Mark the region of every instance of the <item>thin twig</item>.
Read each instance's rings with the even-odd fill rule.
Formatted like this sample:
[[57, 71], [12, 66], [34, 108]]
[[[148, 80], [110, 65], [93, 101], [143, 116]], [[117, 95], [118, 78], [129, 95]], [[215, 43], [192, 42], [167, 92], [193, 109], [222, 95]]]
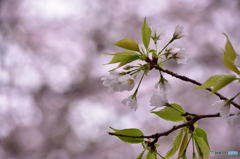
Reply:
[[[184, 81], [189, 82], [191, 83], [199, 86], [202, 85], [201, 83], [195, 80], [194, 80], [182, 75], [180, 75], [176, 73], [166, 69], [164, 69], [158, 65], [154, 64], [154, 66], [153, 67], [158, 70], [168, 74], [176, 78], [180, 79]], [[222, 100], [229, 101], [229, 99], [221, 94], [217, 92], [213, 93], [220, 98]], [[232, 105], [239, 109], [240, 109], [240, 105], [234, 102], [235, 101], [230, 101]], [[205, 89], [209, 91], [212, 92], [212, 89], [208, 88]]]
[[115, 134], [114, 132], [109, 132], [109, 136], [110, 135], [121, 137], [138, 138], [146, 138], [150, 139], [151, 138], [155, 140], [152, 142], [156, 143], [161, 136], [166, 136], [170, 134], [172, 132], [181, 128], [186, 127], [192, 125], [199, 120], [205, 118], [207, 118], [220, 117], [220, 113], [215, 113], [217, 114], [200, 115], [197, 115], [195, 114], [194, 118], [189, 121], [186, 122], [179, 125], [174, 126], [170, 129], [166, 131], [160, 133], [156, 133], [152, 135], [147, 136], [141, 135], [143, 136], [135, 136], [119, 134]]

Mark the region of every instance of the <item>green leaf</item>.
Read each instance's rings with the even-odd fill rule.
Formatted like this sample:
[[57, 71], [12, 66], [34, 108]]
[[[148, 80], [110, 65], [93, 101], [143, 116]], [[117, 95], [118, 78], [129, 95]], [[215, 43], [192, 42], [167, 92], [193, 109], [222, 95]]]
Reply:
[[109, 128], [114, 131], [117, 132], [115, 131], [120, 131], [122, 129], [116, 129], [110, 126]]
[[108, 64], [120, 63], [124, 62], [128, 62], [128, 63], [138, 59], [139, 58], [139, 54], [136, 53], [131, 51], [126, 51], [122, 52], [118, 52], [113, 54], [107, 54], [110, 55], [114, 55], [114, 56], [110, 62]]
[[181, 121], [183, 121], [185, 118], [181, 115], [185, 113], [185, 112], [181, 106], [177, 104], [173, 103], [174, 104], [169, 104], [163, 109], [159, 111], [153, 111], [152, 113], [156, 114], [158, 116], [163, 119], [176, 122]]
[[188, 133], [189, 132], [185, 131], [185, 135], [184, 136], [179, 150], [178, 157], [179, 158], [183, 156], [185, 155], [183, 154], [185, 154], [188, 143]]
[[156, 148], [160, 146], [160, 144], [155, 144], [155, 146]]
[[199, 136], [197, 137], [202, 137], [210, 149], [210, 147], [208, 141], [207, 135], [205, 131], [204, 130], [200, 128], [196, 128], [194, 131], [195, 135]]
[[209, 157], [210, 150], [208, 145], [205, 141], [203, 137], [198, 137], [197, 135], [193, 135], [195, 142], [195, 143], [198, 148], [197, 148], [201, 157], [202, 155], [204, 159], [208, 159]]
[[116, 68], [118, 68], [124, 65], [134, 61], [140, 58], [140, 55], [135, 52], [129, 51], [125, 51], [123, 52], [119, 52], [112, 54], [107, 54], [110, 55], [114, 55], [114, 56], [110, 62], [107, 64], [112, 64], [119, 63], [119, 66]]
[[179, 159], [187, 159], [186, 153]]
[[234, 72], [238, 74], [240, 74], [240, 72], [236, 66], [235, 67], [234, 61], [237, 55], [237, 52], [236, 54], [235, 50], [232, 45], [231, 42], [226, 34], [224, 34], [227, 40], [225, 45], [224, 54], [224, 62], [225, 66]]
[[193, 151], [192, 159], [197, 159], [196, 153], [194, 152]]
[[229, 84], [233, 81], [237, 79], [235, 75], [215, 75], [213, 76], [212, 76], [200, 86], [195, 88], [197, 89], [201, 89], [212, 88], [212, 92], [214, 93], [224, 87]]
[[194, 138], [193, 138], [195, 145], [196, 151], [197, 149], [199, 159], [203, 159], [203, 155], [201, 151], [200, 150], [200, 149], [197, 143]]
[[195, 142], [196, 148], [200, 159], [201, 158], [208, 158], [210, 151], [210, 147], [208, 141], [206, 132], [202, 129], [201, 128], [197, 128], [194, 130], [193, 137], [193, 138]]
[[144, 18], [144, 22], [142, 26], [142, 40], [144, 45], [147, 50], [150, 42], [151, 36], [151, 32], [152, 32], [150, 27], [148, 25], [146, 21], [146, 18]]
[[183, 134], [183, 130], [181, 130], [177, 136], [175, 138], [173, 142], [172, 147], [167, 153], [165, 157], [167, 159], [168, 159], [174, 155], [178, 150], [180, 146], [182, 140]]
[[141, 152], [136, 159], [142, 159], [143, 155], [145, 151], [145, 150]]
[[156, 154], [156, 153], [157, 152], [153, 151], [150, 150], [147, 154], [147, 155], [146, 159], [157, 159]]
[[[118, 130], [119, 129], [110, 128], [115, 131], [113, 134], [130, 135], [128, 136], [142, 136], [144, 135], [141, 130], [133, 128]], [[143, 138], [137, 138], [125, 137], [117, 136], [119, 139], [125, 142], [130, 143], [136, 144], [138, 143], [142, 143], [144, 141]]]
[[139, 51], [138, 43], [134, 40], [129, 38], [124, 38], [126, 39], [123, 39], [113, 44], [115, 45], [122, 48], [134, 51]]
[[197, 151], [198, 151], [199, 157], [203, 157], [204, 159], [209, 157], [210, 149], [208, 142], [207, 136], [206, 132], [202, 129], [201, 128], [197, 128], [197, 130], [196, 128], [193, 134], [193, 138], [195, 142]]

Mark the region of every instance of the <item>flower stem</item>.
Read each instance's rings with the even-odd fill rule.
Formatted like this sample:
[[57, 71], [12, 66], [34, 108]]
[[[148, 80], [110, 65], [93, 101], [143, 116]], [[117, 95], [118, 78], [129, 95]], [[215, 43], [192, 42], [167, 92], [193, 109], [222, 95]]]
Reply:
[[143, 72], [142, 76], [135, 91], [133, 95], [131, 96], [134, 98], [136, 98], [137, 93], [141, 83], [145, 74], [145, 72]]
[[169, 45], [170, 44], [171, 44], [173, 40], [171, 39], [161, 50], [158, 54], [158, 57]]

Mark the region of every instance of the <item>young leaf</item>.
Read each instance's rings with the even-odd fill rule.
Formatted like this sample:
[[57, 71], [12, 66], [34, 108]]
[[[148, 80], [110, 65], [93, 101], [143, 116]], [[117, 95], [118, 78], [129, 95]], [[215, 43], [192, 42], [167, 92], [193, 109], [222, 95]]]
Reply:
[[122, 48], [134, 51], [139, 51], [139, 48], [137, 42], [135, 40], [128, 38], [124, 38], [126, 39], [123, 39], [113, 44], [115, 45]]
[[199, 159], [203, 159], [203, 155], [201, 151], [200, 150], [200, 149], [197, 143], [194, 138], [193, 138], [195, 145], [196, 151], [197, 149]]
[[114, 55], [114, 56], [110, 62], [107, 64], [122, 63], [126, 63], [126, 62], [128, 63], [138, 59], [139, 58], [139, 54], [136, 53], [131, 51], [126, 51], [122, 52], [118, 52], [113, 54], [108, 54], [110, 55]]
[[116, 129], [110, 126], [109, 128], [114, 131], [117, 132], [115, 131], [120, 131], [122, 129]]
[[150, 27], [148, 25], [146, 21], [146, 17], [144, 20], [144, 22], [142, 26], [142, 40], [144, 45], [147, 50], [149, 45], [151, 37], [151, 32], [152, 32]]
[[202, 155], [204, 159], [208, 159], [209, 157], [210, 150], [209, 147], [205, 141], [204, 138], [200, 137], [196, 136], [198, 135], [193, 135], [194, 141], [195, 139], [196, 147], [197, 145], [199, 149], [197, 150], [200, 151], [199, 154], [203, 154]]
[[175, 138], [173, 142], [172, 148], [168, 151], [165, 157], [167, 159], [168, 159], [174, 155], [176, 153], [180, 146], [182, 140], [183, 134], [183, 130], [181, 130], [177, 136]]
[[226, 34], [224, 34], [227, 40], [225, 45], [224, 54], [224, 62], [225, 66], [234, 72], [238, 74], [240, 74], [240, 72], [236, 66], [235, 67], [234, 61], [237, 55], [237, 52], [236, 54], [235, 50], [232, 45], [231, 42]]
[[197, 89], [201, 89], [212, 88], [212, 92], [214, 93], [224, 87], [229, 84], [233, 81], [237, 79], [235, 75], [215, 75], [213, 76], [212, 76], [200, 86], [195, 88]]
[[199, 159], [203, 159], [203, 155], [202, 152], [201, 152], [199, 147], [195, 140], [193, 139], [195, 143], [195, 147], [197, 151], [198, 155], [198, 157]]
[[193, 159], [197, 159], [196, 153], [194, 152], [193, 151], [192, 158]]
[[205, 131], [204, 130], [200, 128], [196, 128], [194, 131], [194, 133], [198, 136], [203, 138], [206, 143], [209, 147], [210, 148], [208, 141], [207, 135]]
[[188, 156], [184, 155], [183, 159], [187, 159], [187, 157]]
[[[200, 159], [204, 159], [208, 157], [210, 152], [210, 147], [208, 141], [206, 132], [202, 129], [201, 128], [197, 128], [194, 130], [193, 137], [195, 144], [196, 149], [198, 153], [198, 155]], [[193, 158], [196, 158], [195, 152], [193, 152]]]
[[215, 85], [214, 86], [212, 92], [215, 92], [219, 90], [229, 84], [233, 81], [237, 79], [235, 75], [225, 75], [220, 78], [219, 79]]
[[156, 148], [160, 146], [160, 144], [155, 144], [155, 146]]
[[181, 106], [177, 104], [173, 103], [174, 104], [170, 104], [163, 109], [159, 111], [153, 111], [152, 113], [156, 114], [158, 116], [163, 119], [176, 122], [181, 121], [183, 121], [185, 119], [182, 115], [184, 112], [185, 114], [185, 112]]
[[187, 159], [186, 153], [179, 159]]
[[202, 156], [204, 159], [207, 158], [208, 158], [210, 152], [210, 148], [209, 146], [206, 132], [202, 129], [201, 128], [197, 128], [197, 130], [196, 128], [193, 134], [193, 138], [195, 142], [196, 146], [196, 148], [200, 157]]
[[125, 65], [136, 60], [140, 58], [140, 55], [135, 52], [129, 51], [125, 51], [123, 52], [119, 52], [111, 54], [112, 53], [108, 53], [108, 55], [114, 55], [114, 56], [110, 62], [107, 64], [112, 64], [119, 63], [118, 67], [112, 70], [111, 71], [115, 70], [120, 67]]
[[145, 151], [145, 150], [141, 152], [136, 159], [142, 159], [143, 155]]
[[[115, 131], [113, 134], [130, 135], [128, 136], [142, 136], [144, 135], [141, 130], [133, 128], [118, 130], [119, 129], [110, 128]], [[143, 138], [137, 138], [125, 137], [117, 136], [119, 139], [125, 142], [134, 144], [141, 143], [144, 141]]]
[[182, 108], [183, 107], [175, 103], [170, 104], [167, 106], [169, 106], [177, 111], [182, 114], [185, 113], [184, 109]]
[[185, 154], [188, 142], [188, 133], [189, 132], [185, 131], [185, 135], [184, 136], [179, 150], [178, 157], [179, 158], [183, 156], [185, 155], [183, 154]]
[[153, 151], [150, 150], [147, 154], [147, 155], [146, 159], [157, 159], [156, 154], [156, 153], [157, 152]]

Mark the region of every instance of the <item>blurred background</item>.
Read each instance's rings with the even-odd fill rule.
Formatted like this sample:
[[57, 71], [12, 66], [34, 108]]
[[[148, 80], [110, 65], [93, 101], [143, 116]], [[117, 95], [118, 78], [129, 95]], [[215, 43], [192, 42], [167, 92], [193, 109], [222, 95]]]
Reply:
[[[176, 25], [183, 25], [185, 37], [175, 43], [174, 47], [184, 47], [189, 59], [187, 65], [178, 65], [173, 62], [168, 63], [166, 68], [203, 82], [212, 74], [230, 73], [224, 66], [222, 60], [222, 51], [225, 41], [223, 32], [228, 34], [236, 49], [240, 53], [240, 20], [240, 0], [204, 0], [198, 1], [188, 0], [56, 0], [0, 0], [0, 159], [124, 159], [134, 159], [141, 151], [141, 146], [126, 144], [107, 134], [110, 126], [120, 129], [132, 127], [142, 129], [144, 133], [148, 135], [169, 129], [175, 123], [164, 121], [150, 113], [149, 100], [158, 77], [157, 72], [150, 73], [144, 81], [138, 95], [139, 109], [135, 112], [120, 103], [122, 99], [129, 96], [130, 92], [111, 94], [102, 85], [100, 78], [106, 75], [113, 66], [104, 65], [111, 58], [101, 53], [119, 51], [112, 43], [123, 38], [132, 38], [141, 43], [140, 29], [145, 16], [150, 26], [159, 33], [164, 33], [160, 45], [164, 44], [171, 36]], [[201, 114], [212, 113], [216, 112], [212, 106], [218, 98], [204, 91], [193, 90], [194, 86], [183, 82], [166, 75], [169, 80], [171, 87], [168, 92], [169, 102], [175, 102], [181, 105], [188, 111]], [[228, 120], [218, 119], [208, 119], [199, 121], [199, 126], [207, 130], [212, 151], [240, 151], [240, 136], [239, 129], [228, 124]], [[159, 152], [164, 155], [171, 146], [171, 141], [175, 134], [175, 132], [159, 140]], [[239, 89], [239, 85], [233, 84], [219, 92], [229, 97], [235, 95]], [[217, 156], [211, 158], [231, 158], [224, 156]], [[236, 109], [232, 108], [231, 112], [236, 112]], [[235, 102], [240, 102], [238, 97]]]

